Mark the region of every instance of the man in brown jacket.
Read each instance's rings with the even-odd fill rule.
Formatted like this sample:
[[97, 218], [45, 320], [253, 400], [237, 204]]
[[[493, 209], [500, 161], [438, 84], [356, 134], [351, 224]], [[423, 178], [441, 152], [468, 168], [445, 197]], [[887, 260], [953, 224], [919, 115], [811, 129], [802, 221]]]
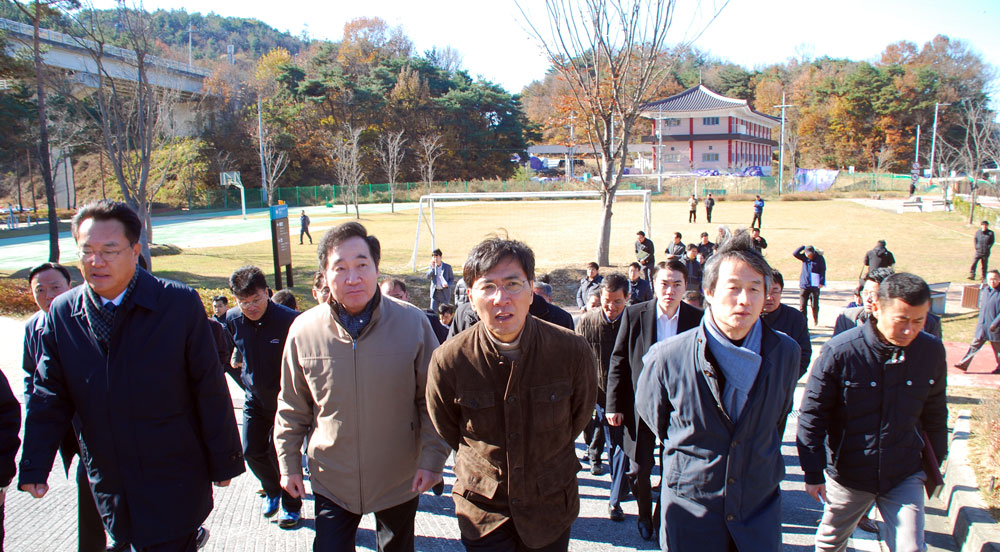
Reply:
[[467, 550], [512, 551], [534, 550], [567, 551], [571, 526], [580, 511], [576, 473], [580, 467], [573, 443], [592, 415], [596, 388], [595, 358], [585, 340], [572, 332], [529, 316], [534, 275], [534, 255], [524, 243], [494, 237], [473, 248], [464, 267], [464, 280], [469, 283], [468, 296], [481, 321], [445, 343], [434, 353], [427, 376], [427, 410], [438, 433], [457, 451], [453, 492], [462, 541]]
[[352, 221], [333, 228], [323, 236], [320, 246], [320, 266], [325, 272], [331, 300], [299, 315], [289, 330], [282, 362], [281, 385], [274, 433], [283, 489], [293, 496], [305, 496], [300, 451], [305, 437], [316, 513], [314, 551], [354, 550], [356, 530], [363, 514], [375, 512], [379, 552], [414, 551], [414, 521], [419, 495], [440, 481], [448, 449], [430, 423], [425, 404], [426, 368], [438, 341], [421, 309], [381, 294], [377, 287], [380, 244], [361, 224]]

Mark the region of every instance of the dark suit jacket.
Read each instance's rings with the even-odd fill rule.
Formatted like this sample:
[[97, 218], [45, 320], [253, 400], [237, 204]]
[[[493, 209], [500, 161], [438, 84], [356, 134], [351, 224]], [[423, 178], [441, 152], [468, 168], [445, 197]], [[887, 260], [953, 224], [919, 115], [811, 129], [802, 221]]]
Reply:
[[[635, 389], [643, 367], [642, 358], [653, 344], [657, 342], [656, 329], [657, 308], [656, 299], [627, 307], [622, 316], [622, 321], [610, 362], [607, 389], [607, 412], [622, 414], [624, 418], [624, 447], [630, 458], [635, 459], [638, 442], [640, 451], [648, 445], [650, 452], [654, 443], [653, 435], [649, 429], [638, 417], [635, 410]], [[679, 308], [677, 334], [700, 325], [703, 311], [682, 302]]]
[[24, 440], [18, 485], [46, 482], [58, 446], [75, 414], [79, 421], [81, 454], [99, 511], [114, 540], [143, 548], [193, 533], [207, 517], [213, 506], [211, 482], [231, 479], [245, 470], [233, 406], [202, 303], [196, 292], [184, 285], [156, 278], [140, 269], [134, 290], [118, 308], [108, 354], [93, 335], [84, 310], [84, 284], [55, 298], [41, 335], [42, 349], [26, 409]]
[[[448, 284], [446, 291], [450, 292], [454, 289], [455, 279], [452, 267], [450, 264], [442, 262], [442, 274], [444, 279]], [[436, 289], [436, 285], [433, 266], [427, 273], [426, 277], [430, 282], [429, 292], [432, 298]]]

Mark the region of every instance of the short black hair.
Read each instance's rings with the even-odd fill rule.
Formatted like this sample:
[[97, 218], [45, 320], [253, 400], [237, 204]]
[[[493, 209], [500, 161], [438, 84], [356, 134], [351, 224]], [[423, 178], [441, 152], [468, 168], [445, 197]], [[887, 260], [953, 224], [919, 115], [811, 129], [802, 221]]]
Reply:
[[674, 237], [676, 237], [678, 239], [682, 239], [682, 234], [679, 232], [674, 232]]
[[702, 284], [707, 295], [713, 294], [718, 281], [721, 264], [726, 260], [743, 261], [753, 270], [762, 276], [765, 294], [770, 290], [773, 272], [771, 267], [753, 245], [752, 237], [742, 228], [735, 233], [721, 244], [716, 252], [706, 261], [703, 273]]
[[886, 240], [882, 239], [878, 239], [880, 240], [877, 240], [877, 245], [884, 247], [886, 246]]
[[697, 290], [689, 290], [684, 293], [682, 297], [682, 301], [690, 303], [693, 301], [700, 305], [704, 305], [704, 297], [701, 291]]
[[865, 281], [871, 281], [877, 284], [881, 284], [888, 277], [895, 273], [894, 269], [890, 267], [879, 267], [869, 271], [865, 278]]
[[609, 293], [613, 293], [621, 290], [627, 297], [628, 293], [628, 279], [623, 275], [617, 272], [605, 276], [600, 286], [600, 289]]
[[227, 306], [229, 303], [228, 297], [224, 295], [217, 295], [212, 298], [213, 303], [222, 301]]
[[709, 235], [707, 232], [702, 232], [700, 235], [700, 237], [706, 238], [710, 236]]
[[432, 256], [443, 256], [441, 249], [437, 248], [432, 251]]
[[439, 315], [450, 314], [454, 314], [455, 306], [451, 304], [447, 303], [442, 303], [438, 305], [437, 314]]
[[596, 262], [590, 262], [587, 264], [587, 268], [590, 269], [592, 268], [596, 270], [599, 270], [600, 267], [599, 266]]
[[926, 282], [920, 277], [910, 273], [895, 273], [886, 278], [879, 287], [878, 298], [880, 304], [890, 299], [899, 299], [911, 306], [919, 306], [930, 302], [930, 289]]
[[376, 237], [368, 234], [366, 228], [358, 222], [351, 221], [339, 225], [325, 232], [318, 246], [319, 270], [326, 271], [330, 252], [333, 248], [337, 247], [349, 239], [357, 237], [362, 239], [367, 243], [371, 257], [376, 269], [378, 268], [380, 259], [380, 243]]
[[688, 244], [685, 249], [686, 251], [690, 251], [692, 250], [697, 251], [698, 249], [697, 245], [692, 243], [693, 244]]
[[312, 281], [313, 283], [312, 285], [313, 289], [321, 289], [327, 286], [326, 285], [325, 273], [321, 270], [314, 272]]
[[47, 270], [57, 270], [66, 280], [67, 284], [70, 284], [72, 280], [68, 269], [60, 264], [52, 262], [47, 262], [32, 268], [28, 276], [29, 286], [37, 275]]
[[233, 294], [238, 298], [248, 296], [260, 290], [267, 290], [268, 287], [265, 276], [261, 269], [252, 265], [248, 265], [239, 268], [229, 277], [229, 287]]
[[280, 304], [293, 310], [297, 310], [297, 302], [293, 292], [288, 289], [283, 289], [276, 292], [271, 299], [274, 303]]
[[71, 226], [72, 234], [75, 240], [79, 240], [79, 228], [88, 218], [96, 221], [117, 220], [124, 226], [125, 235], [131, 246], [139, 241], [142, 229], [142, 222], [134, 210], [125, 203], [106, 199], [102, 199], [88, 203], [78, 210], [72, 219]]
[[641, 230], [636, 233], [636, 235], [637, 235], [645, 237], [646, 235], [644, 231]]
[[1000, 270], [993, 268], [995, 269], [990, 269], [987, 274], [992, 273], [996, 273], [999, 277], [1000, 275]]
[[984, 225], [989, 226], [989, 222], [987, 220], [983, 220], [981, 223], [981, 225]]
[[630, 266], [628, 267], [633, 268], [640, 269], [640, 271], [642, 267], [641, 266], [638, 262], [634, 262], [634, 261], [628, 265]]
[[677, 259], [672, 259], [668, 261], [662, 261], [656, 264], [651, 277], [655, 280], [658, 273], [662, 270], [672, 270], [681, 272], [684, 281], [687, 282], [687, 270], [685, 265]]
[[784, 288], [784, 284], [783, 275], [776, 269], [772, 269], [771, 273], [771, 277], [773, 284], [777, 284], [779, 287]]
[[534, 281], [535, 260], [533, 252], [527, 245], [520, 241], [493, 237], [479, 243], [471, 250], [463, 268], [463, 277], [467, 285], [471, 287], [475, 281], [506, 259], [512, 258], [519, 263], [529, 281]]
[[389, 284], [389, 289], [392, 290], [399, 288], [403, 293], [407, 293], [407, 287], [405, 283], [402, 279], [394, 277], [384, 279], [380, 284], [380, 288], [383, 285]]

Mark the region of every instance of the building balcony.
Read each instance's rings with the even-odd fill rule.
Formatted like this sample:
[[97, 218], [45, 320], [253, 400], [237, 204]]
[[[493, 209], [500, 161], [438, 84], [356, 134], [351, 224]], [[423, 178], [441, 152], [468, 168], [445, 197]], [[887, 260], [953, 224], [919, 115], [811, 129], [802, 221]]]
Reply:
[[[777, 147], [780, 145], [776, 141], [760, 137], [736, 133], [721, 133], [719, 134], [694, 134], [672, 135], [664, 134], [662, 137], [662, 143], [697, 141], [727, 141], [731, 140], [766, 145], [773, 147]], [[653, 135], [645, 135], [640, 137], [641, 143], [654, 145], [658, 143], [660, 139]]]

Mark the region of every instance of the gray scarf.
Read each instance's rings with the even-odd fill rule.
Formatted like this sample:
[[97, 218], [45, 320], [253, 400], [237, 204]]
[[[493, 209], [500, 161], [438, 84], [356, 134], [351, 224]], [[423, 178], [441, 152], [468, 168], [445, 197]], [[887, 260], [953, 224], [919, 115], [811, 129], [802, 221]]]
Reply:
[[136, 266], [136, 270], [126, 289], [123, 299], [116, 308], [112, 302], [102, 306], [101, 298], [97, 295], [89, 285], [85, 285], [84, 299], [83, 306], [91, 331], [105, 353], [108, 352], [111, 337], [117, 312], [124, 307], [135, 286], [140, 268]]
[[758, 319], [744, 339], [742, 345], [738, 346], [728, 339], [717, 326], [711, 311], [711, 307], [707, 306], [702, 320], [709, 348], [725, 378], [725, 384], [722, 394], [723, 406], [734, 422], [738, 420], [758, 374], [762, 360], [761, 353], [762, 322]]

